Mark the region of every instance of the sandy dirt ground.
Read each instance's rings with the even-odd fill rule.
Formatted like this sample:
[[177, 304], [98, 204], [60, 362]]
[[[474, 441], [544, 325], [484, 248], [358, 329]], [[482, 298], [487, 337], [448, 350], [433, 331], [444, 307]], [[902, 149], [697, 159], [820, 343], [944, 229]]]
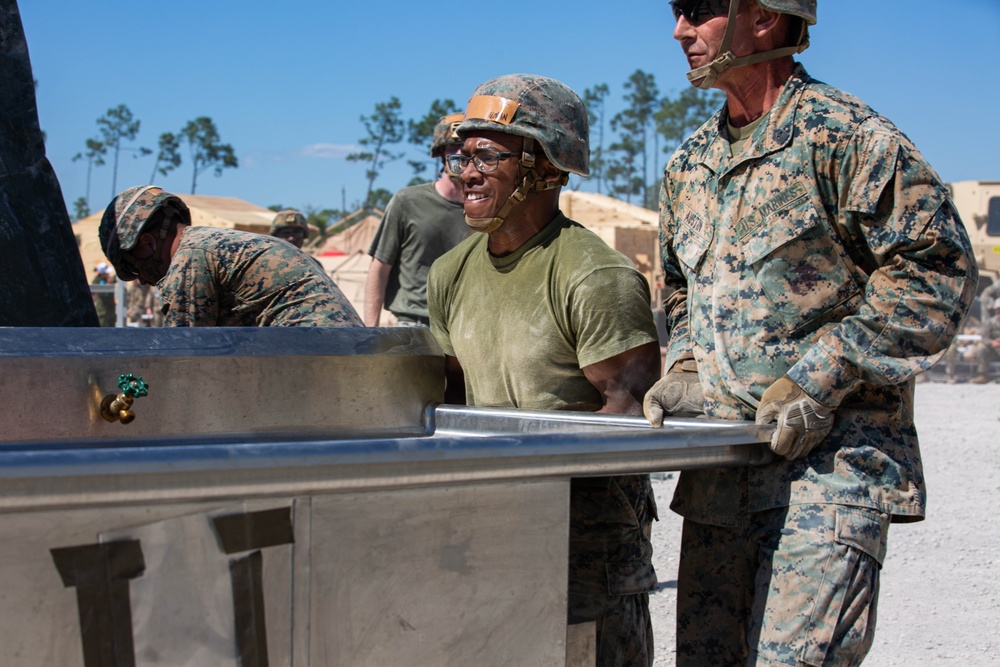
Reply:
[[[865, 667], [1000, 666], [1000, 507], [1000, 384], [976, 385], [930, 382], [917, 385], [915, 418], [920, 438], [928, 491], [928, 515], [925, 521], [913, 524], [894, 524], [890, 530], [888, 555], [883, 567], [875, 644], [864, 663]], [[656, 646], [655, 667], [674, 666], [674, 610], [681, 520], [667, 508], [676, 482], [676, 477], [653, 482], [662, 520], [653, 526], [654, 561], [661, 587], [650, 600]]]

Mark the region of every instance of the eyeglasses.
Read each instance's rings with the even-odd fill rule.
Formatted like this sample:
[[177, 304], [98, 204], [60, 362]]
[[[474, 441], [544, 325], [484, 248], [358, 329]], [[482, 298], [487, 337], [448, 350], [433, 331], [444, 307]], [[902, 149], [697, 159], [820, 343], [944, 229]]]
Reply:
[[446, 155], [446, 162], [449, 170], [452, 174], [459, 175], [463, 172], [467, 165], [472, 162], [480, 173], [488, 173], [496, 170], [500, 161], [506, 159], [513, 157], [518, 157], [522, 154], [518, 152], [503, 152], [485, 151], [470, 157], [459, 154]]
[[710, 19], [728, 13], [730, 0], [671, 0], [670, 4], [675, 21], [679, 20], [682, 15], [692, 25], [697, 26]]
[[308, 233], [300, 228], [281, 228], [274, 233], [276, 237], [285, 238], [285, 237], [292, 238], [305, 238]]
[[133, 277], [138, 277], [139, 273], [139, 262], [130, 254], [123, 252], [120, 257], [125, 268], [129, 269], [133, 275]]

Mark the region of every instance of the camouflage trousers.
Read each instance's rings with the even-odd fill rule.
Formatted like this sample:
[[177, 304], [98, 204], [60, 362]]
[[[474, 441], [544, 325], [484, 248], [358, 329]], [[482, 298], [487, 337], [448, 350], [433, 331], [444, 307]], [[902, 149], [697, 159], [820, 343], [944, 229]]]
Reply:
[[596, 667], [651, 667], [653, 663], [653, 635], [648, 603], [648, 593], [626, 595], [578, 596], [571, 591], [569, 599], [570, 622], [586, 618], [595, 621], [597, 654]]
[[721, 527], [684, 521], [678, 583], [677, 622], [677, 667], [745, 667], [753, 665], [807, 665], [817, 667], [859, 666], [871, 647], [875, 629], [880, 568], [885, 556], [889, 516], [867, 508], [820, 504], [809, 504], [747, 514], [736, 527]]
[[568, 621], [593, 620], [596, 626], [597, 667], [651, 667], [653, 660], [653, 637], [648, 605], [648, 591], [655, 588], [657, 580], [652, 564], [651, 525], [657, 513], [648, 474], [572, 480], [570, 506]]

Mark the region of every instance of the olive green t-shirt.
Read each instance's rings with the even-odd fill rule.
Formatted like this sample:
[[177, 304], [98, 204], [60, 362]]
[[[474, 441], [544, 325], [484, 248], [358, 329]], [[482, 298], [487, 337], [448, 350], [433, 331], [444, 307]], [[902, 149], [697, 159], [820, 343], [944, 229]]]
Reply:
[[392, 265], [384, 298], [384, 307], [398, 317], [409, 318], [427, 318], [426, 285], [428, 271], [434, 261], [469, 235], [471, 231], [465, 222], [463, 203], [447, 200], [436, 191], [432, 182], [401, 189], [391, 198], [368, 253], [383, 263]]
[[431, 269], [427, 290], [432, 332], [446, 354], [456, 357], [464, 369], [467, 404], [476, 406], [595, 411], [603, 406], [600, 393], [586, 378], [581, 368], [607, 359], [657, 339], [647, 282], [626, 257], [610, 247], [596, 235], [558, 212], [553, 221], [512, 255], [498, 258], [488, 254], [486, 234], [476, 234], [439, 259]]

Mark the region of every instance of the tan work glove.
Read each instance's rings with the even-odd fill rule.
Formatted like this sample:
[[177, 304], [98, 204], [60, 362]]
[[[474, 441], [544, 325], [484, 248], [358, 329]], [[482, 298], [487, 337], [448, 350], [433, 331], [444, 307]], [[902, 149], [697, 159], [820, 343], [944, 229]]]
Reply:
[[704, 395], [695, 360], [689, 359], [675, 362], [667, 374], [654, 384], [646, 394], [643, 403], [643, 413], [652, 426], [661, 428], [664, 416], [693, 417], [704, 414]]
[[783, 376], [771, 385], [763, 394], [756, 415], [756, 424], [768, 424], [776, 421], [777, 427], [772, 436], [770, 447], [772, 451], [790, 461], [805, 456], [826, 437], [832, 427], [834, 418], [834, 410], [826, 407], [813, 400], [803, 389], [787, 376]]

